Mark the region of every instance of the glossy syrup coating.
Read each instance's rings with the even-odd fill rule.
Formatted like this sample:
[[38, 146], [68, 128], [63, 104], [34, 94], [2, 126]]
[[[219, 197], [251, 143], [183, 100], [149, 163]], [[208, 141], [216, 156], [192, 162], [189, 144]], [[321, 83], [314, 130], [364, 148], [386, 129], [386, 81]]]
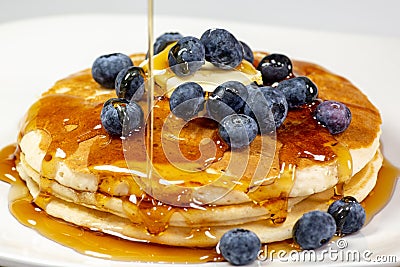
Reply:
[[341, 199], [334, 202], [329, 206], [328, 211], [333, 217], [335, 219], [337, 227], [337, 234], [342, 235], [351, 234], [360, 230], [364, 224], [366, 219], [366, 213], [364, 209], [358, 201], [354, 197], [350, 196], [346, 196]]
[[144, 119], [144, 115], [141, 107], [137, 103], [132, 101], [130, 102], [123, 98], [111, 98], [104, 103], [100, 116], [102, 125], [107, 132], [111, 135], [118, 136], [122, 136], [123, 127], [125, 127], [132, 131], [139, 129], [142, 127]]
[[118, 74], [115, 80], [115, 85], [116, 95], [120, 98], [124, 98], [129, 101], [132, 100], [137, 101], [141, 99], [144, 93], [145, 87], [144, 82], [145, 84], [145, 73], [142, 68], [134, 66], [130, 66], [132, 67], [127, 67], [121, 70]]
[[[9, 198], [9, 206], [12, 213], [19, 222], [31, 228], [46, 237], [74, 250], [86, 255], [96, 252], [104, 258], [115, 260], [155, 262], [188, 262], [197, 263], [223, 260], [221, 255], [217, 253], [214, 247], [210, 248], [192, 248], [165, 246], [143, 242], [134, 242], [74, 226], [48, 216], [46, 212], [36, 206], [31, 197], [25, 190], [25, 184], [20, 178], [15, 168], [15, 161], [18, 161], [19, 149], [14, 145], [10, 145], [0, 150], [0, 181], [8, 183], [15, 189]], [[385, 160], [378, 179], [377, 184], [370, 195], [361, 203], [365, 206], [368, 222], [380, 210], [386, 205], [389, 200], [400, 170]], [[293, 250], [293, 245], [291, 240], [285, 240], [285, 241], [268, 244], [268, 249], [283, 250], [289, 252]], [[152, 251], [151, 255], [147, 251]]]
[[[52, 141], [47, 150], [48, 155], [55, 155], [57, 147], [66, 152], [67, 160], [78, 148], [81, 142], [98, 136], [93, 143], [90, 147], [90, 152], [84, 164], [73, 165], [70, 167], [86, 166], [96, 175], [101, 173], [93, 169], [97, 165], [110, 164], [126, 168], [121, 139], [108, 136], [102, 128], [99, 116], [102, 105], [114, 93], [99, 95], [95, 98], [88, 98], [82, 102], [82, 98], [90, 96], [101, 87], [91, 79], [90, 72], [85, 71], [61, 81], [35, 105], [30, 110], [25, 126], [22, 130], [22, 135], [28, 131], [36, 129], [45, 129], [52, 137]], [[336, 160], [337, 156], [330, 146], [325, 144], [333, 143], [337, 140], [325, 129], [316, 123], [312, 116], [314, 105], [306, 106], [289, 113], [283, 125], [277, 131], [279, 164], [288, 163], [302, 167], [311, 164], [323, 164]], [[180, 134], [181, 136], [179, 145], [182, 154], [190, 159], [196, 159], [200, 155], [199, 144], [204, 137], [210, 137], [216, 145], [217, 149], [215, 159], [207, 162], [205, 166], [210, 167], [217, 162], [221, 170], [225, 169], [230, 152], [218, 136], [218, 129], [217, 124], [205, 118], [191, 121]], [[168, 98], [161, 98], [156, 102], [157, 106], [154, 110], [156, 119], [154, 123], [155, 143], [162, 143], [158, 139], [166, 117], [170, 113], [169, 102]], [[203, 171], [191, 174], [183, 173], [178, 169], [173, 169], [176, 175], [176, 179], [183, 179], [187, 185], [193, 184], [202, 185], [214, 180], [220, 173], [213, 174]], [[161, 146], [155, 148], [155, 162], [160, 172], [171, 171], [168, 161]], [[252, 168], [250, 165], [243, 177], [243, 185], [236, 189], [247, 191], [246, 184], [250, 182], [252, 177]], [[293, 181], [288, 178], [288, 186], [284, 186], [281, 202], [285, 202]], [[107, 180], [107, 187], [99, 186], [100, 191], [109, 194], [108, 187], [120, 181]], [[250, 147], [250, 151], [257, 148], [261, 141], [261, 137], [257, 136]], [[67, 93], [51, 95], [59, 88], [72, 88]], [[52, 161], [44, 170], [48, 170], [50, 178], [55, 166]], [[130, 183], [132, 187], [131, 191], [140, 196], [141, 192], [134, 183]], [[137, 161], [144, 161], [143, 153], [137, 150]], [[265, 202], [264, 198], [256, 194], [251, 195], [260, 202]], [[324, 162], [315, 160], [317, 155], [323, 155]], [[54, 111], [54, 102], [60, 103]], [[82, 86], [89, 88], [85, 90], [83, 95]], [[52, 156], [53, 161], [60, 160]], [[67, 130], [74, 126], [74, 131]], [[199, 166], [204, 166], [204, 163], [199, 162]], [[49, 119], [54, 123], [48, 124]], [[64, 140], [71, 140], [65, 144]], [[100, 179], [100, 186], [104, 180]], [[74, 164], [79, 162], [72, 160]], [[70, 128], [65, 126], [71, 124]]]
[[186, 36], [179, 40], [170, 50], [168, 54], [168, 58], [169, 66], [174, 73], [179, 76], [188, 76], [193, 74], [203, 66], [205, 62], [205, 49], [203, 44], [200, 40], [195, 37], [190, 36]]
[[[103, 102], [111, 96], [106, 94], [92, 97], [101, 87], [92, 80], [88, 71], [83, 71], [57, 83], [28, 113], [26, 123], [22, 129], [21, 135], [31, 130], [42, 129], [51, 134], [52, 140], [49, 147], [45, 148], [50, 156], [55, 154], [58, 147], [66, 151], [67, 159], [72, 158], [80, 143], [94, 138], [94, 142], [89, 145], [90, 152], [82, 165], [90, 169], [95, 175], [99, 175], [99, 192], [110, 194], [113, 183], [117, 184], [117, 180], [104, 178], [102, 172], [96, 171], [95, 166], [107, 164], [124, 167], [122, 147], [121, 140], [107, 135], [99, 125], [99, 113]], [[363, 125], [357, 123], [350, 125], [348, 130], [342, 134], [334, 137], [325, 129], [314, 121], [311, 115], [316, 105], [310, 104], [289, 112], [287, 118], [278, 133], [278, 148], [276, 152], [279, 164], [286, 163], [291, 163], [301, 168], [310, 164], [327, 164], [343, 156], [334, 150], [338, 140], [347, 141], [344, 137], [348, 131], [353, 132]], [[216, 136], [217, 123], [201, 118], [190, 123], [181, 134], [180, 148], [183, 154], [188, 157], [195, 158], [200, 154], [197, 143], [205, 136], [209, 136], [218, 145], [215, 160], [206, 166], [211, 169], [214, 163], [223, 164], [230, 152]], [[362, 104], [365, 99], [362, 94], [343, 79], [309, 63], [298, 62], [298, 75], [311, 75], [321, 89], [321, 96], [327, 97], [330, 92], [328, 85], [323, 82], [327, 79], [335, 88], [339, 83], [346, 89], [359, 96], [349, 101], [360, 101], [359, 105], [370, 110], [369, 115], [363, 121], [371, 124], [369, 133], [375, 133], [373, 129], [380, 128], [374, 124], [380, 121], [378, 113], [369, 102]], [[253, 200], [278, 215], [276, 223], [284, 221], [287, 201], [293, 180], [289, 174], [287, 179], [281, 184], [282, 192], [270, 202], [257, 193], [250, 195]], [[160, 129], [169, 111], [168, 98], [159, 98], [156, 111], [155, 132]], [[199, 185], [205, 184], [214, 177], [208, 173], [199, 172], [195, 175], [183, 176], [177, 171], [178, 179], [185, 178], [185, 183]], [[367, 135], [358, 140], [344, 143], [351, 148], [369, 144], [375, 134]], [[164, 169], [169, 168], [167, 160], [161, 149], [155, 148], [155, 162]], [[60, 160], [54, 157], [47, 157], [52, 162], [43, 162], [43, 170], [45, 174], [51, 177], [55, 161]], [[246, 181], [252, 176], [250, 167], [243, 176], [243, 184], [235, 189], [247, 191]], [[130, 194], [141, 196], [142, 192], [135, 183], [131, 183]], [[258, 135], [249, 149], [253, 149], [261, 142]], [[71, 88], [68, 92], [64, 92], [54, 96], [50, 96], [65, 87]], [[317, 156], [323, 156], [324, 161], [316, 160]], [[146, 220], [149, 224], [148, 229], [153, 228], [150, 220]], [[131, 179], [119, 175], [120, 179]], [[55, 110], [54, 103], [60, 103]], [[145, 200], [147, 204], [152, 205], [151, 201]], [[88, 89], [84, 91], [81, 90], [83, 86]], [[319, 80], [317, 74], [324, 78]], [[71, 140], [69, 144], [62, 141]], [[139, 162], [146, 158], [138, 158]], [[143, 205], [144, 211], [148, 205]], [[194, 131], [200, 135], [193, 135]], [[168, 220], [166, 222], [164, 226], [168, 226]], [[156, 135], [156, 140], [161, 137]], [[352, 129], [352, 125], [358, 126]], [[51, 124], [47, 123], [51, 119]]]

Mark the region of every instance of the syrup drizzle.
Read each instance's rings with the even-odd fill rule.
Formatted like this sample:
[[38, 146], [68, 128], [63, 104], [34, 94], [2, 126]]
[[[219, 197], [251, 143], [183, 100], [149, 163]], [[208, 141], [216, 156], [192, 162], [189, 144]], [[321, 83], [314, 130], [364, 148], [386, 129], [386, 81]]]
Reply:
[[[0, 151], [0, 180], [10, 184], [11, 186], [9, 198], [9, 208], [14, 217], [22, 224], [35, 230], [44, 236], [65, 246], [73, 249], [82, 254], [99, 258], [126, 261], [158, 262], [179, 263], [197, 263], [215, 261], [222, 261], [221, 257], [215, 250], [215, 248], [197, 248], [177, 247], [152, 244], [145, 241], [137, 240], [133, 241], [75, 226], [66, 222], [50, 216], [33, 202], [32, 197], [26, 189], [26, 186], [19, 176], [15, 168], [16, 150], [16, 145], [11, 145], [4, 148]], [[197, 234], [205, 234], [201, 232]]]
[[[150, 180], [153, 176], [153, 166], [152, 168], [154, 157], [154, 114], [152, 110], [154, 106], [154, 88], [155, 90], [154, 73], [154, 36], [154, 17], [153, 19], [154, 13], [153, 0], [148, 0], [148, 49], [149, 53], [148, 64], [148, 69], [147, 76], [148, 74], [149, 87], [147, 91], [147, 99], [148, 117], [146, 133], [147, 143], [147, 150], [146, 175]], [[151, 190], [148, 194], [152, 195]]]
[[[15, 168], [16, 152], [16, 145], [11, 145], [4, 148], [0, 151], [0, 180], [10, 184], [11, 186], [9, 201], [9, 207], [11, 212], [22, 224], [35, 230], [46, 237], [85, 255], [114, 260], [153, 262], [186, 263], [197, 263], [223, 260], [214, 248], [193, 248], [166, 246], [137, 241], [133, 242], [125, 239], [94, 231], [75, 226], [58, 219], [52, 217], [48, 215], [33, 202], [32, 198], [26, 189], [25, 183], [21, 180]], [[385, 159], [378, 176], [377, 184], [365, 200], [361, 203], [365, 208], [367, 215], [367, 222], [370, 222], [374, 215], [384, 208], [392, 196], [395, 183], [400, 174], [400, 170], [394, 166]], [[268, 244], [268, 249], [283, 250], [289, 251], [296, 248], [291, 240], [285, 240], [285, 241]], [[193, 232], [197, 234], [205, 234], [206, 230], [199, 229]]]
[[[77, 96], [82, 88], [69, 85], [78, 83], [97, 90], [96, 85], [84, 71], [62, 81], [70, 88], [69, 94], [47, 94], [30, 108], [25, 125], [21, 131], [21, 136], [39, 128], [45, 134], [39, 148], [47, 152], [42, 163], [41, 176], [41, 184], [45, 184], [56, 176], [57, 166], [60, 161], [66, 161], [68, 165], [75, 162], [82, 162], [77, 167], [98, 177], [100, 181], [98, 190], [102, 193], [110, 195], [119, 195], [115, 192], [116, 183], [126, 183], [130, 193], [138, 197], [143, 195], [139, 185], [133, 181], [129, 172], [114, 174], [111, 170], [108, 175], [98, 170], [98, 166], [106, 165], [129, 169], [125, 161], [126, 157], [121, 139], [109, 136], [101, 126], [99, 115], [104, 99], [83, 99]], [[272, 216], [271, 221], [276, 224], [284, 222], [286, 217], [288, 197], [294, 182], [296, 168], [305, 162], [324, 163], [336, 160], [339, 164], [339, 176], [345, 176], [351, 172], [350, 156], [347, 149], [339, 144], [328, 131], [316, 123], [312, 116], [316, 103], [290, 111], [284, 123], [277, 131], [278, 142], [281, 146], [278, 154], [279, 161], [273, 169], [282, 171], [276, 175], [269, 175], [269, 181], [256, 189], [248, 192], [252, 176], [251, 166], [246, 166], [248, 173], [241, 178], [241, 184], [234, 189], [246, 192], [253, 201], [265, 207]], [[160, 176], [182, 181], [182, 186], [199, 186], [208, 184], [223, 175], [225, 168], [218, 173], [210, 173], [206, 170], [209, 164], [220, 161], [229, 149], [218, 136], [216, 123], [204, 118], [192, 120], [186, 124], [175, 138], [179, 141], [179, 150], [185, 157], [179, 158], [174, 147], [169, 148], [167, 143], [163, 143], [162, 132], [166, 119], [170, 117], [169, 102], [167, 97], [158, 97], [150, 114], [152, 118], [147, 128], [142, 130], [151, 131], [151, 140], [147, 140], [147, 145], [153, 143], [150, 155], [152, 166], [149, 170], [148, 148], [134, 142], [134, 161], [140, 166], [147, 162], [146, 173], [155, 169]], [[141, 212], [143, 220], [151, 234], [158, 234], [155, 229], [163, 230], [168, 227], [168, 220], [158, 220], [157, 226], [152, 225], [154, 214], [145, 219], [147, 212]], [[201, 158], [201, 142], [205, 137], [212, 141], [215, 154]], [[170, 164], [170, 162], [180, 162], [182, 158], [184, 164], [187, 159], [197, 160], [194, 165], [197, 171], [190, 172]], [[43, 186], [36, 201], [44, 208], [51, 194], [50, 187]], [[166, 192], [168, 199], [187, 197], [181, 190]], [[152, 189], [163, 192], [161, 183], [152, 183]], [[260, 147], [254, 141], [249, 149], [255, 154]], [[160, 214], [165, 212], [160, 206], [153, 205]], [[141, 104], [144, 108], [149, 106], [141, 100]], [[58, 151], [62, 151], [62, 157], [58, 156]], [[139, 206], [147, 207], [143, 201]], [[89, 188], [76, 188], [81, 191]], [[56, 108], [53, 103], [58, 103]]]
[[[70, 90], [67, 94], [47, 94], [29, 109], [25, 125], [21, 131], [21, 136], [33, 130], [41, 129], [47, 137], [42, 139], [41, 150], [48, 151], [42, 163], [41, 174], [42, 183], [47, 183], [47, 179], [53, 179], [57, 170], [56, 167], [60, 161], [67, 161], [67, 165], [74, 169], [73, 163], [83, 159], [78, 166], [87, 172], [95, 175], [100, 181], [98, 190], [102, 193], [110, 195], [119, 195], [115, 192], [115, 176], [128, 185], [130, 194], [141, 197], [143, 193], [139, 185], [133, 181], [129, 182], [130, 173], [106, 175], [96, 167], [107, 165], [129, 169], [125, 161], [124, 148], [120, 138], [110, 137], [101, 126], [99, 115], [104, 99], [78, 97], [82, 90], [79, 84], [88, 89], [84, 97], [92, 96], [99, 89], [97, 84], [93, 82], [88, 72], [81, 72], [62, 81], [59, 87], [64, 86]], [[244, 175], [236, 189], [247, 193], [253, 201], [266, 207], [272, 217], [274, 223], [281, 223], [285, 221], [288, 197], [294, 182], [295, 170], [305, 162], [322, 163], [337, 161], [339, 168], [339, 178], [345, 181], [351, 172], [350, 156], [347, 148], [338, 143], [328, 131], [316, 123], [312, 116], [316, 103], [290, 111], [284, 123], [278, 130], [277, 134], [280, 147], [278, 156], [279, 160], [272, 169], [283, 170], [277, 174], [268, 175], [268, 181], [257, 189], [249, 191], [252, 175]], [[220, 161], [229, 149], [218, 136], [216, 123], [210, 122], [206, 119], [189, 121], [176, 138], [179, 140], [179, 151], [184, 155], [183, 159], [197, 160], [194, 165], [196, 172], [189, 172], [169, 163], [180, 162], [181, 158], [174, 158], [178, 154], [174, 148], [168, 149], [168, 145], [162, 146], [161, 131], [170, 112], [168, 98], [160, 96], [154, 103], [154, 93], [151, 89], [146, 92], [146, 101], [139, 101], [143, 108], [149, 109], [149, 121], [144, 129], [147, 138], [146, 147], [133, 143], [134, 158], [130, 159], [139, 166], [146, 166], [144, 173], [151, 178], [154, 170], [162, 177], [183, 181], [182, 186], [197, 186], [206, 185], [224, 175], [225, 168], [221, 168], [219, 173], [206, 173], [206, 168], [212, 163]], [[216, 148], [215, 154], [207, 157], [199, 157], [201, 153], [201, 141], [206, 137], [213, 141], [212, 147]], [[168, 192], [168, 199], [177, 199], [187, 197], [180, 191]], [[152, 190], [164, 191], [160, 183], [155, 182], [147, 193], [152, 194]], [[257, 148], [254, 141], [249, 149], [256, 153]], [[63, 159], [56, 155], [60, 150], [64, 154]], [[43, 199], [52, 192], [42, 192]], [[155, 84], [150, 74], [150, 84]], [[166, 220], [165, 225], [159, 229], [168, 227]], [[89, 190], [86, 188], [78, 188], [78, 190]], [[59, 103], [56, 108], [54, 103]], [[148, 230], [153, 227], [148, 225]]]
[[[285, 221], [287, 213], [288, 198], [294, 183], [296, 175], [296, 168], [312, 163], [327, 163], [335, 161], [338, 169], [338, 176], [340, 183], [344, 183], [350, 179], [352, 174], [352, 162], [349, 150], [345, 145], [339, 142], [329, 133], [327, 129], [318, 124], [313, 117], [314, 112], [320, 101], [315, 101], [299, 108], [290, 110], [286, 119], [282, 126], [277, 129], [277, 139], [280, 146], [278, 153], [280, 172], [276, 175], [273, 183], [268, 182], [257, 189], [248, 193], [249, 197], [255, 202], [266, 207], [271, 215], [271, 222], [274, 224], [279, 224]], [[274, 176], [273, 173], [268, 176]]]
[[384, 159], [382, 167], [379, 172], [377, 182], [373, 189], [365, 199], [361, 203], [365, 209], [367, 215], [365, 224], [366, 223], [370, 222], [375, 215], [384, 208], [391, 198], [393, 193], [396, 182], [400, 177], [400, 169], [393, 165], [388, 160]]

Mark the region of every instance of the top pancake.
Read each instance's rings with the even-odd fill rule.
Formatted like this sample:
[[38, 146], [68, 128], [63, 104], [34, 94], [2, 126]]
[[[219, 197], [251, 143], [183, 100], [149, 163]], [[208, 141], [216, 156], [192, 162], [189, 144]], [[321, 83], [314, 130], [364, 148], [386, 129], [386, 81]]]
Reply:
[[[20, 146], [27, 162], [31, 167], [48, 179], [55, 179], [61, 184], [77, 190], [99, 192], [117, 196], [142, 195], [142, 190], [132, 178], [132, 170], [128, 169], [123, 151], [123, 144], [120, 138], [110, 137], [101, 126], [100, 113], [103, 104], [106, 100], [115, 96], [115, 91], [104, 89], [92, 79], [90, 70], [85, 70], [58, 82], [35, 104], [29, 110], [21, 131]], [[295, 75], [306, 75], [319, 87], [319, 98], [326, 100], [334, 100], [343, 102], [350, 108], [353, 118], [349, 128], [343, 133], [333, 136], [320, 126], [315, 126], [322, 135], [308, 135], [311, 139], [301, 139], [302, 134], [295, 137], [290, 137], [292, 129], [288, 119], [277, 133], [278, 140], [274, 156], [270, 160], [272, 164], [271, 177], [278, 175], [281, 165], [285, 145], [302, 144], [301, 150], [314, 147], [319, 143], [317, 150], [324, 149], [323, 142], [337, 142], [344, 147], [347, 147], [353, 162], [352, 174], [357, 173], [372, 159], [379, 145], [379, 140], [381, 119], [378, 110], [373, 106], [365, 95], [347, 80], [332, 73], [317, 65], [298, 61], [293, 61]], [[339, 161], [342, 156], [328, 149], [328, 152], [322, 152], [330, 155], [331, 159], [323, 162], [307, 157], [296, 158], [294, 163], [297, 167], [295, 182], [289, 193], [293, 197], [310, 195], [316, 192], [320, 192], [337, 184], [340, 179]], [[187, 184], [194, 186], [207, 184], [210, 180], [214, 180], [224, 173], [231, 156], [230, 152], [224, 150], [221, 160], [214, 162], [204, 171], [191, 175], [177, 170], [162, 162], [164, 175], [176, 180], [184, 179]], [[247, 197], [249, 181], [245, 179], [244, 186], [238, 186], [226, 197], [217, 204], [238, 203], [252, 201]], [[243, 177], [251, 179], [257, 165], [251, 165], [259, 159], [259, 155], [250, 154], [250, 160]], [[207, 133], [207, 137], [214, 138], [214, 130], [200, 125], [199, 133]], [[144, 54], [131, 56], [136, 66], [144, 59]], [[252, 144], [251, 150], [261, 143], [259, 135]], [[256, 61], [260, 60], [264, 53], [255, 53]], [[285, 144], [279, 137], [289, 134]], [[193, 138], [187, 137], [188, 146]], [[197, 147], [199, 143], [193, 143], [192, 147]], [[322, 137], [328, 139], [321, 141]]]

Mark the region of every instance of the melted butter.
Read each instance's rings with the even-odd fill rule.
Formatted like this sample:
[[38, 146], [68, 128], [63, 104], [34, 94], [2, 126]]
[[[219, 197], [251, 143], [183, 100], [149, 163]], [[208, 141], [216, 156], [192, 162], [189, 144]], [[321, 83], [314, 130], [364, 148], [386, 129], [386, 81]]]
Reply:
[[[246, 85], [256, 81], [258, 84], [262, 84], [262, 79], [261, 75], [250, 62], [243, 60], [234, 70], [223, 70], [207, 62], [196, 72], [192, 75], [184, 77], [177, 77], [169, 67], [168, 60], [168, 56], [169, 50], [177, 43], [175, 42], [170, 44], [161, 52], [153, 57], [154, 67], [154, 79], [156, 83], [164, 89], [168, 97], [172, 93], [173, 89], [184, 82], [193, 81], [199, 83], [206, 92], [213, 92], [216, 87], [224, 82], [234, 80], [239, 81]], [[148, 60], [144, 60], [140, 65], [147, 74], [148, 71]]]
[[182, 77], [176, 76], [170, 71], [166, 72], [169, 74], [168, 77], [161, 77], [167, 82], [159, 84], [166, 87], [168, 93], [179, 85], [185, 82], [192, 81], [199, 83], [206, 92], [213, 92], [217, 86], [225, 82], [235, 80], [247, 85], [253, 82], [257, 82], [258, 84], [262, 84], [262, 79], [261, 75], [249, 62], [244, 60], [240, 65], [233, 70], [224, 70], [217, 67], [208, 62], [205, 62], [201, 69], [190, 76]]

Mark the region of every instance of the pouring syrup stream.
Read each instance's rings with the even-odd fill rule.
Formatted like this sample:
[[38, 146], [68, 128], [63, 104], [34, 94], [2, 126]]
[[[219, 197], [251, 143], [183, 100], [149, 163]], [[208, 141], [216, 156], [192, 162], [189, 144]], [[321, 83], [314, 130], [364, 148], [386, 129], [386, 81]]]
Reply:
[[153, 135], [154, 123], [154, 113], [151, 111], [154, 106], [154, 79], [153, 75], [154, 67], [154, 61], [153, 57], [154, 53], [153, 39], [154, 39], [153, 15], [154, 13], [153, 0], [148, 0], [148, 49], [149, 53], [148, 62], [148, 89], [147, 96], [148, 118], [148, 122], [146, 125], [147, 129], [146, 133], [147, 149], [147, 164], [146, 173], [148, 178], [151, 179], [152, 175], [153, 175], [152, 171], [153, 153], [153, 143], [154, 139]]

